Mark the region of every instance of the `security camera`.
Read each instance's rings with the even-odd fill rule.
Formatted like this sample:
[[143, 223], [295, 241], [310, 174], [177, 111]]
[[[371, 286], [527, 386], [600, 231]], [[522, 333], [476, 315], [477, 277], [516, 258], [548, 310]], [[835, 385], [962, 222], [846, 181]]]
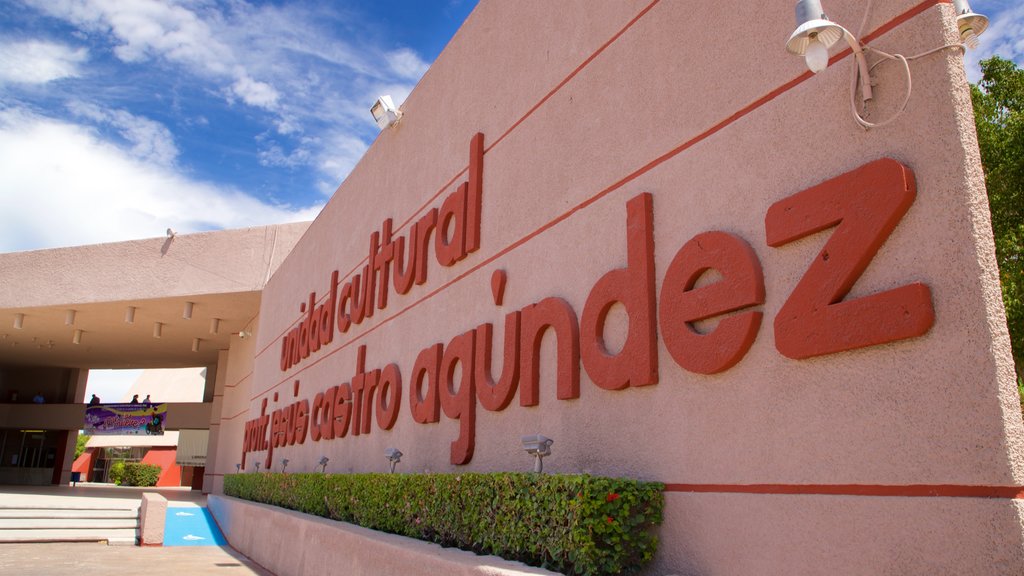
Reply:
[[551, 447], [553, 440], [542, 435], [535, 435], [523, 436], [521, 440], [524, 450], [529, 454], [535, 456], [535, 472], [540, 473], [543, 471], [543, 457], [551, 455]]
[[394, 473], [396, 465], [400, 462], [400, 460], [403, 455], [401, 451], [396, 448], [387, 448], [385, 451], [385, 455], [387, 459], [390, 463], [390, 472]]

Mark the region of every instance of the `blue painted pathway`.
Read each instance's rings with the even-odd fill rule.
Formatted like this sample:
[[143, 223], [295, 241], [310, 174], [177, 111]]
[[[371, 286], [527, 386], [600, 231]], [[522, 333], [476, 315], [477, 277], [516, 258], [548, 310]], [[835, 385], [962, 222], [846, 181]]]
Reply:
[[193, 506], [169, 506], [167, 510], [164, 539], [164, 546], [222, 546], [228, 544], [207, 508], [191, 505]]

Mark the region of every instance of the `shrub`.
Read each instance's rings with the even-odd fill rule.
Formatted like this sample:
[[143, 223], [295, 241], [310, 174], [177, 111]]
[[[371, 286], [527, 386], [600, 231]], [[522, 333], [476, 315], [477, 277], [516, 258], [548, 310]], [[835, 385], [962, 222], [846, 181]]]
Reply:
[[119, 485], [122, 483], [125, 467], [125, 461], [116, 461], [111, 464], [108, 474], [108, 480], [114, 484]]
[[122, 483], [127, 486], [155, 486], [162, 471], [161, 466], [138, 463], [126, 463], [124, 469]]
[[260, 473], [225, 475], [224, 486], [226, 495], [273, 505], [484, 554], [490, 554], [574, 575], [632, 574], [653, 558], [658, 541], [651, 529], [662, 522], [663, 484], [579, 475], [542, 475], [525, 473], [467, 474], [292, 474]]

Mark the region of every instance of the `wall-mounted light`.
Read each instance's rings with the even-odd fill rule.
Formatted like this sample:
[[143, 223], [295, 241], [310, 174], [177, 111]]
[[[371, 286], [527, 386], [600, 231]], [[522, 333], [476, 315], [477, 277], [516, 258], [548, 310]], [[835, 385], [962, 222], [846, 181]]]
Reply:
[[523, 436], [521, 440], [524, 450], [529, 454], [535, 456], [535, 462], [534, 471], [539, 474], [543, 472], [543, 458], [551, 454], [550, 448], [553, 443], [553, 440], [542, 435], [537, 435]]
[[402, 112], [393, 104], [392, 98], [388, 95], [381, 95], [371, 108], [370, 111], [374, 119], [378, 126], [382, 130], [391, 126], [398, 122], [402, 116]]
[[152, 334], [154, 338], [162, 338], [162, 329], [163, 323], [159, 322], [155, 322], [154, 325]]
[[14, 328], [19, 330], [23, 329], [25, 314], [21, 313], [15, 314], [13, 326]]
[[970, 48], [975, 50], [979, 44], [978, 37], [988, 28], [989, 21], [986, 16], [974, 13], [966, 0], [953, 0], [954, 9], [957, 15], [956, 19], [962, 42]]
[[81, 342], [83, 331], [80, 329], [76, 329], [74, 332], [72, 341], [74, 345], [79, 345]]
[[289, 459], [285, 458], [281, 460], [282, 468], [282, 473], [285, 473], [287, 467], [289, 463]]
[[176, 236], [176, 232], [171, 228], [167, 228], [166, 231], [166, 236], [170, 239], [174, 238]]
[[321, 468], [321, 472], [325, 474], [327, 463], [328, 465], [329, 459], [329, 458], [325, 456], [322, 456], [318, 464]]
[[133, 324], [135, 319], [136, 306], [128, 306], [125, 313], [124, 320], [125, 323]]
[[200, 344], [201, 340], [200, 338], [193, 338], [192, 343], [191, 351], [194, 352], [198, 352], [200, 348]]
[[192, 316], [194, 308], [194, 302], [186, 301], [184, 305], [183, 313], [182, 315], [183, 319], [190, 320]]
[[243, 340], [248, 338], [252, 336], [252, 333], [248, 331], [243, 330], [238, 333], [239, 338]]
[[76, 318], [76, 310], [70, 309], [66, 311], [65, 320], [65, 325], [70, 326], [74, 325]]
[[387, 448], [385, 451], [385, 455], [390, 464], [390, 472], [394, 474], [396, 466], [400, 461], [403, 455], [401, 451], [396, 448]]
[[841, 39], [845, 39], [853, 51], [860, 70], [860, 82], [863, 101], [872, 100], [872, 90], [866, 60], [858, 40], [845, 28], [829, 20], [823, 10], [820, 0], [798, 0], [795, 11], [797, 27], [786, 42], [786, 50], [793, 54], [804, 56], [806, 64], [812, 72], [817, 73], [827, 69], [829, 57], [828, 50]]
[[219, 330], [220, 320], [219, 318], [212, 318], [210, 323], [209, 334], [217, 334]]

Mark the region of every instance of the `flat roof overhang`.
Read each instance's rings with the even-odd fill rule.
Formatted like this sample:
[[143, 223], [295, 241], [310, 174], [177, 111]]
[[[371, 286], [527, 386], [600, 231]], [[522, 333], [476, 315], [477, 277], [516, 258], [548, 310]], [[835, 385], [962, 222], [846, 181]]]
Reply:
[[[260, 295], [264, 285], [308, 227], [306, 222], [67, 248], [0, 254], [0, 365], [49, 366], [84, 368], [172, 368], [216, 364], [218, 351], [229, 348], [230, 341], [259, 314]], [[134, 307], [134, 322], [127, 322], [128, 307]], [[186, 302], [191, 302], [191, 318], [185, 318]], [[73, 344], [76, 329], [82, 331], [79, 344]], [[160, 323], [160, 338], [154, 336], [154, 324]], [[210, 330], [214, 318], [218, 319], [216, 334]], [[74, 323], [68, 324], [69, 310], [74, 310]], [[197, 351], [193, 351], [195, 339], [199, 339]], [[21, 314], [20, 329], [14, 327]]]

